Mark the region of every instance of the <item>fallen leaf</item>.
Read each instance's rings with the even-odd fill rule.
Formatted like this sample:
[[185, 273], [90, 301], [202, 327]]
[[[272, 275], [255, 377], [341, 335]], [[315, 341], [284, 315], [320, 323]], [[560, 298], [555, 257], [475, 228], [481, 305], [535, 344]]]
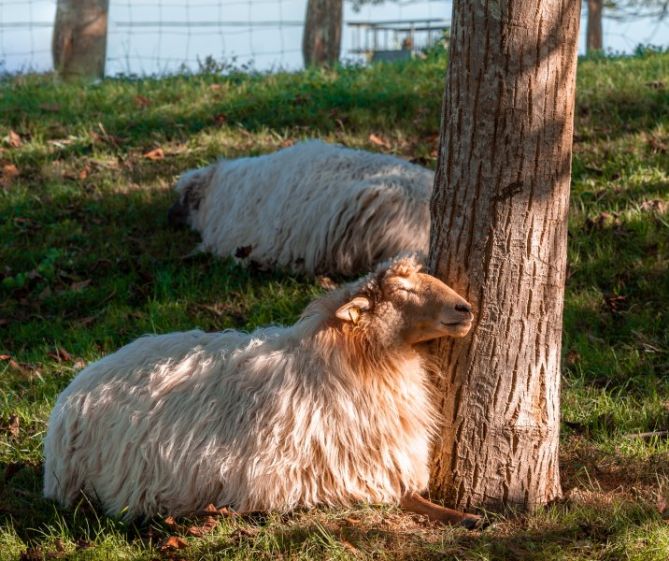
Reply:
[[215, 84], [212, 84], [208, 87], [213, 91], [217, 91], [222, 89], [222, 85], [221, 84], [213, 83]]
[[294, 145], [295, 143], [296, 142], [292, 139], [286, 139], [281, 142], [281, 146], [284, 147], [289, 147]]
[[240, 527], [235, 530], [234, 535], [235, 533], [239, 539], [243, 536], [248, 537], [255, 537], [261, 531], [257, 528], [249, 527]]
[[177, 523], [174, 517], [170, 515], [165, 518], [164, 518], [163, 522], [168, 528], [173, 529], [177, 528]]
[[330, 291], [336, 289], [338, 286], [330, 277], [326, 276], [319, 276], [315, 278], [319, 285], [326, 290]]
[[79, 281], [75, 282], [70, 285], [70, 290], [75, 291], [79, 291], [91, 284], [91, 279], [85, 279], [87, 280]]
[[188, 534], [195, 537], [201, 537], [210, 532], [218, 525], [218, 520], [213, 516], [207, 516], [200, 525], [193, 525], [188, 528], [187, 531]]
[[666, 212], [669, 208], [669, 202], [664, 200], [656, 199], [651, 200], [646, 200], [641, 203], [640, 208], [641, 210], [649, 212], [656, 212], [662, 214]]
[[214, 123], [220, 126], [221, 125], [225, 124], [227, 122], [227, 118], [226, 114], [222, 113], [221, 113], [214, 116]]
[[12, 413], [9, 417], [6, 428], [7, 432], [14, 438], [18, 438], [20, 430], [20, 421], [18, 416]]
[[0, 360], [6, 361], [11, 359], [11, 355], [5, 354], [0, 354]]
[[9, 367], [13, 369], [13, 370], [31, 380], [35, 377], [42, 379], [41, 374], [35, 365], [30, 364], [26, 363], [20, 363], [10, 358], [9, 363]]
[[19, 561], [43, 561], [45, 557], [40, 547], [33, 547], [27, 549], [21, 553], [19, 557]]
[[220, 516], [233, 516], [235, 513], [231, 511], [226, 507], [222, 507], [218, 508], [211, 503], [206, 507], [195, 515], [199, 517]]
[[5, 188], [10, 186], [14, 179], [20, 175], [18, 168], [13, 164], [5, 164], [2, 168], [2, 174], [0, 177], [0, 186]]
[[86, 366], [86, 362], [83, 359], [79, 358], [77, 359], [76, 359], [72, 365], [73, 369], [78, 370], [82, 369]]
[[72, 355], [66, 350], [57, 346], [54, 351], [48, 353], [49, 357], [53, 358], [59, 362], [68, 362], [72, 361]]
[[359, 550], [349, 542], [344, 539], [340, 539], [342, 545], [347, 551], [355, 556], [359, 553]]
[[389, 149], [391, 147], [389, 143], [382, 137], [373, 133], [372, 132], [369, 136], [369, 141], [378, 146], [384, 147]]
[[18, 176], [19, 174], [18, 168], [13, 164], [5, 164], [3, 167], [3, 177], [6, 178], [12, 178]]
[[160, 160], [164, 159], [165, 155], [163, 150], [161, 149], [163, 148], [157, 148], [155, 149], [145, 153], [144, 157], [150, 160]]
[[177, 536], [170, 536], [159, 545], [158, 549], [163, 552], [173, 550], [180, 550], [185, 548], [188, 546], [187, 542], [183, 539]]
[[11, 147], [17, 148], [21, 146], [22, 144], [22, 140], [19, 134], [12, 130], [10, 130], [8, 136], [6, 137], [8, 142]]
[[90, 172], [90, 167], [86, 166], [79, 171], [78, 178], [81, 181], [85, 180], [88, 176]]
[[75, 543], [78, 550], [91, 548], [93, 545], [90, 541], [86, 540], [83, 538], [78, 538]]
[[56, 549], [57, 552], [63, 552], [65, 551], [65, 547], [61, 538], [57, 538], [54, 543], [54, 545]]

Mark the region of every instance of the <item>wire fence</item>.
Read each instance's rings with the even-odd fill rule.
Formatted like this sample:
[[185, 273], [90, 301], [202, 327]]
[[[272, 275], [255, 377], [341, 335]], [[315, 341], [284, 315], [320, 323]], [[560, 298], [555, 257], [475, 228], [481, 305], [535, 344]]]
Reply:
[[[110, 0], [108, 27], [106, 75], [157, 75], [202, 69], [223, 71], [233, 68], [264, 70], [281, 69], [295, 70], [302, 67], [301, 44], [307, 0]], [[57, 0], [0, 0], [0, 73], [14, 73], [32, 71], [44, 72], [52, 69], [51, 40]], [[364, 3], [359, 11], [355, 11], [351, 2], [345, 1], [342, 53], [342, 59], [362, 61], [358, 30], [345, 23], [420, 20], [450, 20], [453, 0], [391, 0], [381, 3], [377, 1]], [[606, 49], [617, 52], [631, 52], [638, 43], [669, 47], [669, 20], [640, 20], [627, 21], [604, 20], [604, 41]], [[392, 44], [385, 48], [400, 49], [400, 45]]]

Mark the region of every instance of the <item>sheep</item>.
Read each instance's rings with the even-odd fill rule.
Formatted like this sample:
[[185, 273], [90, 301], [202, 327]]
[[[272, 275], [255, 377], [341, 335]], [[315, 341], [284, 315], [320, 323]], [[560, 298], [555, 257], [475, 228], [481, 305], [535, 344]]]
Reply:
[[230, 330], [217, 333], [194, 331], [142, 337], [83, 369], [59, 396], [50, 417], [44, 448], [45, 464], [44, 495], [67, 506], [76, 501], [81, 492], [98, 500], [106, 513], [131, 519], [163, 514], [182, 515], [198, 511], [210, 503], [240, 511], [286, 511], [319, 505], [350, 505], [357, 502], [396, 503], [449, 523], [477, 525], [480, 518], [433, 505], [418, 495], [428, 487], [430, 442], [437, 428], [438, 414], [430, 392], [426, 359], [419, 344], [443, 336], [463, 337], [469, 331], [473, 316], [469, 303], [442, 282], [420, 271], [416, 258], [402, 257], [381, 265], [375, 272], [312, 301], [292, 327], [262, 327], [249, 334]]
[[312, 140], [300, 143], [265, 156], [220, 161], [210, 166], [184, 173], [175, 186], [180, 198], [167, 213], [171, 225], [187, 225], [201, 234], [202, 241], [198, 249], [224, 257], [231, 256], [265, 269], [277, 269], [309, 275], [325, 274], [351, 276], [368, 272], [376, 265], [400, 253], [427, 254], [430, 226], [429, 203], [434, 177], [433, 171], [392, 156], [377, 154]]

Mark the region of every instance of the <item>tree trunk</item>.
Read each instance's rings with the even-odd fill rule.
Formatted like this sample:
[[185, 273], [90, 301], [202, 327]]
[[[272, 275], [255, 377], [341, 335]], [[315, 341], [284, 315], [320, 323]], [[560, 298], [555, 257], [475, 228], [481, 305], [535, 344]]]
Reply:
[[308, 0], [303, 37], [302, 49], [305, 66], [333, 65], [338, 61], [340, 53], [343, 11], [343, 0]]
[[52, 51], [54, 68], [63, 79], [90, 78], [103, 78], [105, 68], [108, 12], [109, 0], [58, 0], [52, 43]]
[[580, 0], [524, 0], [454, 2], [452, 37], [442, 117], [440, 155], [431, 204], [432, 224], [429, 269], [472, 303], [476, 316], [471, 335], [463, 339], [443, 339], [434, 348], [441, 375], [436, 381], [445, 423], [434, 449], [431, 482], [433, 495], [458, 508], [529, 509], [561, 496], [558, 461], [560, 357], [576, 64]]
[[593, 52], [603, 50], [603, 44], [602, 19], [603, 4], [603, 0], [588, 0], [587, 30], [586, 43], [586, 51], [589, 55]]

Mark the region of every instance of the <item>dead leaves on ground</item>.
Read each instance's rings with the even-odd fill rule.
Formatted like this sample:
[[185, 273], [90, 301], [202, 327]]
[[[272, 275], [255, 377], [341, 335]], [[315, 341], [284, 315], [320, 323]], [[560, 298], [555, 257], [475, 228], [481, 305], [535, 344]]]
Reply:
[[368, 138], [371, 143], [384, 148], [388, 149], [392, 148], [390, 144], [385, 138], [380, 135], [375, 134], [371, 133]]
[[3, 363], [7, 363], [9, 370], [14, 373], [26, 378], [29, 382], [35, 378], [42, 379], [41, 374], [37, 365], [28, 363], [23, 363], [19, 362], [9, 355], [3, 353], [0, 357], [0, 369]]
[[219, 518], [234, 516], [234, 513], [224, 507], [220, 508], [215, 507], [213, 504], [209, 504], [203, 511], [196, 513], [194, 519], [189, 523], [180, 523], [172, 516], [167, 516], [162, 521], [169, 531], [177, 533], [182, 535], [170, 535], [164, 538], [157, 546], [159, 551], [166, 552], [181, 550], [187, 547], [189, 543], [182, 536], [188, 536], [197, 538], [201, 538], [210, 533], [219, 525]]
[[20, 432], [20, 420], [17, 414], [11, 414], [5, 423], [4, 421], [0, 427], [2, 431], [6, 433], [13, 439], [18, 439]]
[[4, 139], [4, 140], [10, 147], [14, 148], [18, 148], [22, 146], [23, 141], [20, 135], [13, 130], [10, 130], [8, 134]]
[[158, 160], [162, 160], [165, 158], [165, 154], [162, 148], [159, 147], [149, 151], [143, 154], [143, 157], [147, 159], [155, 161]]

